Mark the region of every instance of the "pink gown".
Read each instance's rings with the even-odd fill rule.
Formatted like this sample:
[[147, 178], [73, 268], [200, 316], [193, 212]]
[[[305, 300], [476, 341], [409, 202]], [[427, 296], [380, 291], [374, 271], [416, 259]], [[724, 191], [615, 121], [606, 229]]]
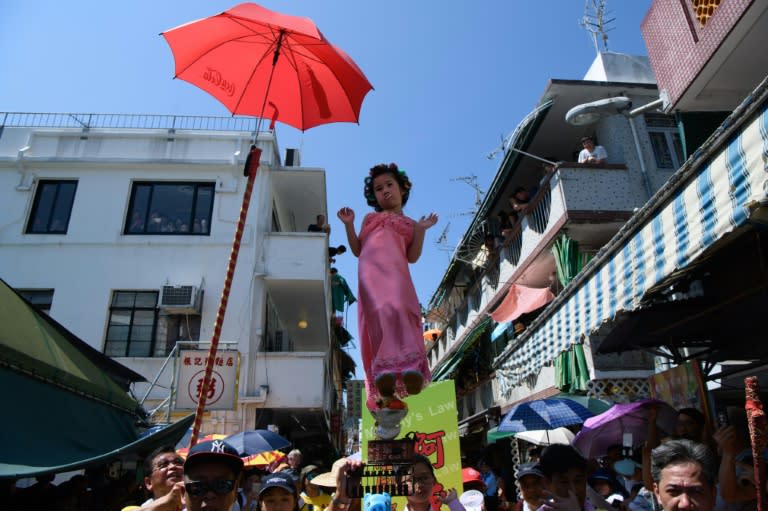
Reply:
[[377, 212], [366, 215], [359, 237], [361, 246], [359, 261], [358, 325], [362, 359], [366, 376], [367, 406], [372, 410], [380, 396], [374, 384], [375, 379], [382, 374], [391, 373], [396, 376], [396, 395], [401, 398], [408, 395], [402, 380], [402, 374], [407, 371], [416, 371], [422, 375], [425, 387], [431, 378], [425, 352], [420, 306], [410, 275], [407, 257], [407, 250], [413, 238], [414, 221], [406, 216], [385, 212]]

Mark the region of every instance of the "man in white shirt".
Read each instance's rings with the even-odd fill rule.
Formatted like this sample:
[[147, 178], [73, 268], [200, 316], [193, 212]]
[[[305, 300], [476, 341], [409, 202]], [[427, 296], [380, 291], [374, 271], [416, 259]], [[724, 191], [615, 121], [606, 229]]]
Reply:
[[582, 146], [583, 148], [579, 154], [578, 161], [579, 163], [583, 163], [595, 165], [602, 165], [606, 163], [607, 157], [607, 152], [603, 146], [599, 145], [595, 145], [594, 139], [590, 136], [586, 136], [581, 139]]

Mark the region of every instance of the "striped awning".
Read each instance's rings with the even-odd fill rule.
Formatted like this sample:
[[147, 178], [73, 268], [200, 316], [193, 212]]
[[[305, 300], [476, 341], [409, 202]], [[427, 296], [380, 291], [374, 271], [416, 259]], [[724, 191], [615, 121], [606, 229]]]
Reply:
[[497, 363], [496, 375], [501, 393], [505, 398], [527, 376], [538, 373], [542, 366], [551, 363], [562, 352], [621, 311], [636, 309], [645, 293], [676, 271], [684, 268], [725, 235], [746, 223], [753, 208], [766, 199], [768, 180], [768, 81], [764, 81], [754, 94], [748, 98], [624, 227], [605, 248], [549, 306]]

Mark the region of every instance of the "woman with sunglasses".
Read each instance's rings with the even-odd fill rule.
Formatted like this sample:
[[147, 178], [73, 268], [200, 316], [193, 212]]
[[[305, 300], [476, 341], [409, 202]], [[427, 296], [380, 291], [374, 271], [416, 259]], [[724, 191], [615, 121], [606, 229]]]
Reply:
[[[458, 499], [456, 490], [452, 488], [444, 494], [435, 495], [435, 486], [437, 481], [432, 464], [427, 457], [420, 455], [414, 455], [411, 462], [410, 477], [406, 507], [406, 511], [430, 511], [433, 495], [442, 504], [448, 507], [452, 511], [465, 511], [464, 507]], [[326, 511], [355, 511], [360, 509], [360, 499], [353, 499], [348, 496], [347, 491], [348, 480], [355, 478], [355, 474], [360, 474], [364, 466], [361, 462], [348, 460], [339, 470], [335, 496]]]

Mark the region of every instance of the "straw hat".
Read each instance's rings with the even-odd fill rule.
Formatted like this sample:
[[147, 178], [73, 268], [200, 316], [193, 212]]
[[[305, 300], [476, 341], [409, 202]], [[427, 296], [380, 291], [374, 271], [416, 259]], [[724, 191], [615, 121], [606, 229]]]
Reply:
[[335, 488], [337, 483], [337, 477], [341, 469], [347, 461], [346, 456], [337, 460], [333, 463], [331, 471], [329, 472], [322, 473], [314, 477], [311, 482], [315, 485], [324, 487]]

